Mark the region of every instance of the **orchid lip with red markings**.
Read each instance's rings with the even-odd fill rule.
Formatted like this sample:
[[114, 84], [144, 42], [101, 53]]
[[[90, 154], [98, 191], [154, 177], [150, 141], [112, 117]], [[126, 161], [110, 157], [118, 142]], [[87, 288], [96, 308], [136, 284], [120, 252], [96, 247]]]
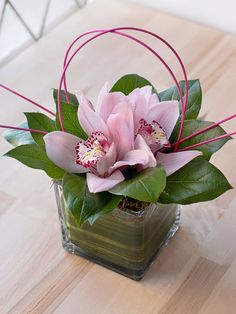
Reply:
[[179, 117], [179, 109], [177, 101], [168, 101], [160, 102], [157, 95], [153, 93], [151, 86], [145, 86], [141, 88], [137, 88], [128, 95], [118, 92], [110, 92], [109, 86], [106, 83], [99, 95], [97, 103], [92, 105], [81, 91], [78, 95], [80, 105], [78, 111], [78, 117], [80, 124], [84, 131], [88, 134], [89, 138], [85, 141], [80, 138], [68, 133], [58, 131], [47, 134], [44, 138], [46, 145], [46, 151], [49, 158], [57, 165], [70, 173], [82, 173], [87, 172], [87, 183], [90, 192], [95, 193], [109, 190], [126, 179], [122, 172], [124, 168], [129, 166], [136, 167], [141, 171], [147, 168], [156, 167], [157, 164], [161, 164], [165, 169], [168, 175], [176, 171], [201, 153], [199, 151], [177, 152], [165, 154], [160, 153], [161, 149], [165, 147], [169, 147], [169, 138]]
[[[52, 120], [41, 113], [25, 113], [28, 122], [15, 127], [0, 124], [0, 128], [13, 129], [5, 138], [16, 147], [20, 145], [5, 155], [15, 158], [30, 167], [44, 170], [51, 178], [62, 180], [63, 192], [67, 190], [66, 195], [73, 184], [77, 188], [76, 181], [85, 188], [77, 199], [91, 197], [87, 191], [100, 194], [105, 191], [107, 195], [114, 194], [130, 197], [140, 201], [161, 202], [167, 203], [180, 201], [180, 204], [187, 204], [193, 200], [202, 201], [211, 199], [212, 193], [218, 195], [231, 188], [224, 176], [219, 174], [209, 162], [209, 157], [227, 142], [227, 138], [236, 132], [227, 133], [218, 126], [236, 117], [236, 113], [216, 123], [208, 122], [205, 128], [199, 129], [203, 121], [197, 119], [201, 106], [202, 93], [199, 80], [188, 80], [184, 64], [176, 51], [165, 39], [154, 33], [143, 29], [132, 27], [118, 27], [111, 29], [99, 29], [86, 32], [80, 35], [70, 44], [65, 56], [58, 90], [54, 90], [53, 95], [57, 109], [56, 114], [38, 103], [2, 84], [0, 87], [31, 103], [56, 118]], [[80, 92], [76, 96], [67, 90], [66, 73], [71, 62], [81, 49], [95, 39], [107, 34], [118, 35], [129, 39], [141, 45], [154, 55], [168, 71], [174, 82], [175, 86], [159, 92], [149, 81], [136, 74], [128, 74], [119, 79], [110, 90], [107, 82], [100, 92], [96, 103], [92, 102]], [[135, 31], [150, 35], [168, 47], [177, 59], [183, 72], [184, 80], [179, 82], [171, 68], [156, 50], [135, 36], [130, 35], [129, 31]], [[65, 112], [64, 106], [66, 102], [70, 105], [75, 105], [73, 110]], [[73, 46], [85, 36], [92, 35], [77, 47]], [[206, 132], [216, 127], [215, 137], [211, 138], [211, 133], [207, 136]], [[80, 218], [84, 207], [76, 208], [76, 220], [80, 209]], [[24, 131], [31, 132], [31, 137], [25, 137]], [[201, 155], [203, 156], [196, 161], [190, 161]], [[218, 184], [222, 177], [222, 189]], [[204, 170], [199, 177], [200, 167]], [[176, 176], [165, 178], [177, 172]], [[188, 167], [179, 170], [190, 162]], [[219, 141], [216, 145], [209, 143]], [[69, 186], [67, 180], [72, 180]], [[208, 174], [206, 180], [204, 172]], [[214, 182], [217, 183], [214, 191]]]
[[161, 126], [157, 121], [153, 120], [151, 124], [147, 123], [145, 119], [141, 119], [139, 122], [138, 134], [140, 134], [145, 140], [148, 145], [156, 145], [158, 150], [162, 148], [163, 147], [168, 147], [170, 143], [165, 132]]
[[81, 141], [77, 144], [75, 148], [76, 152], [76, 163], [86, 168], [94, 167], [100, 159], [104, 157], [108, 150], [110, 146], [107, 139], [103, 133], [98, 131], [96, 131], [91, 134], [87, 141]]

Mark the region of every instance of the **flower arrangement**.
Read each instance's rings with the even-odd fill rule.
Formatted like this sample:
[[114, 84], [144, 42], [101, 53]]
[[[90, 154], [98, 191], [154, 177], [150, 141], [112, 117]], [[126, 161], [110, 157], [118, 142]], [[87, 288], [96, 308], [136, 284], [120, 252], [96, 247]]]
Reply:
[[[235, 114], [218, 122], [201, 121], [197, 118], [201, 107], [202, 93], [199, 80], [188, 80], [183, 63], [174, 48], [165, 40], [159, 36], [146, 30], [130, 27], [122, 27], [114, 29], [90, 31], [77, 37], [72, 43], [66, 53], [59, 88], [52, 91], [56, 107], [55, 113], [3, 85], [1, 87], [27, 100], [46, 112], [49, 116], [39, 112], [25, 113], [26, 122], [16, 127], [4, 125], [0, 127], [13, 129], [5, 132], [5, 139], [16, 147], [4, 155], [12, 157], [32, 168], [44, 170], [53, 180], [61, 180], [63, 193], [66, 205], [79, 227], [88, 221], [91, 225], [101, 216], [113, 211], [116, 207], [138, 210], [152, 203], [169, 204], [188, 204], [212, 200], [232, 188], [223, 174], [210, 161], [211, 156], [223, 146], [236, 132], [226, 133], [220, 125], [229, 120], [235, 118]], [[111, 87], [105, 82], [95, 102], [91, 102], [81, 90], [74, 94], [67, 92], [66, 72], [73, 58], [89, 42], [108, 33], [127, 37], [142, 45], [161, 61], [172, 77], [175, 85], [166, 90], [160, 92], [146, 79], [135, 74], [129, 74], [122, 77]], [[183, 70], [184, 80], [178, 82], [170, 67], [156, 51], [145, 43], [125, 32], [126, 30], [146, 33], [161, 41], [170, 48]], [[77, 41], [88, 35], [93, 35], [72, 52], [71, 51]]]
[[[12, 157], [31, 167], [44, 170], [53, 179], [62, 179], [65, 190], [73, 183], [77, 186], [78, 191], [73, 195], [68, 195], [68, 199], [73, 198], [72, 203], [76, 201], [79, 205], [75, 211], [77, 216], [81, 218], [81, 210], [85, 207], [92, 217], [94, 212], [99, 212], [102, 208], [95, 208], [93, 198], [107, 200], [108, 211], [116, 207], [123, 197], [129, 197], [142, 202], [155, 202], [187, 204], [209, 200], [219, 196], [231, 187], [221, 172], [209, 162], [211, 156], [229, 140], [231, 135], [226, 133], [219, 125], [235, 117], [235, 115], [215, 123], [197, 119], [201, 104], [202, 94], [199, 80], [175, 82], [177, 85], [158, 93], [153, 85], [145, 79], [137, 75], [124, 75], [110, 90], [108, 82], [104, 86], [99, 94], [96, 104], [92, 104], [81, 91], [77, 93], [77, 97], [66, 90], [58, 90], [54, 89], [53, 94], [57, 109], [56, 114], [15, 92], [19, 96], [39, 107], [56, 119], [47, 116], [41, 113], [25, 113], [27, 121], [18, 127], [0, 126], [17, 130], [5, 132], [5, 138], [16, 147], [5, 155]], [[65, 84], [65, 71], [75, 54], [66, 62], [71, 46], [66, 55], [62, 80]], [[98, 32], [94, 37], [111, 32], [118, 34], [125, 28], [119, 28], [111, 30]], [[2, 88], [13, 91], [1, 84]], [[83, 217], [89, 216], [85, 212]], [[77, 223], [82, 223], [83, 219]]]

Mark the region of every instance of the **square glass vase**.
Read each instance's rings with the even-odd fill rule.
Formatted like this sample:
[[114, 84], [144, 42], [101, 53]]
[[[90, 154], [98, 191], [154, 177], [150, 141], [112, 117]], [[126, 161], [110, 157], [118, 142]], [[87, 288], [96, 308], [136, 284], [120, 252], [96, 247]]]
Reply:
[[91, 225], [86, 221], [80, 228], [77, 224], [73, 216], [67, 208], [64, 200], [62, 188], [60, 180], [54, 183], [56, 199], [57, 203], [62, 234], [62, 244], [64, 249], [69, 252], [83, 257], [89, 260], [119, 273], [136, 281], [141, 280], [145, 273], [160, 251], [174, 235], [179, 228], [180, 216], [180, 206], [175, 204], [170, 204], [166, 205], [157, 203], [151, 204], [144, 209], [136, 211], [116, 208], [111, 213], [105, 214], [100, 217]]

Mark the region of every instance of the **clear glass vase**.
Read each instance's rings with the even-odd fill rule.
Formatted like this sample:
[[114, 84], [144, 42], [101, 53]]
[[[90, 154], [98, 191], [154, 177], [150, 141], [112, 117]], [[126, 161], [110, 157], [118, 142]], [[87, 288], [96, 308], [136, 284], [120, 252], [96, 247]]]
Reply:
[[113, 270], [135, 280], [139, 280], [143, 277], [145, 272], [158, 254], [160, 250], [174, 235], [178, 229], [180, 217], [180, 206], [175, 204], [170, 204], [166, 205], [160, 204], [151, 204], [147, 207], [139, 211], [126, 210], [117, 208], [110, 213], [104, 215], [99, 218], [91, 225], [86, 221], [80, 228], [77, 224], [74, 218], [66, 207], [63, 196], [61, 182], [57, 181], [54, 184], [62, 233], [62, 243], [65, 250], [69, 252], [86, 258], [91, 261]]

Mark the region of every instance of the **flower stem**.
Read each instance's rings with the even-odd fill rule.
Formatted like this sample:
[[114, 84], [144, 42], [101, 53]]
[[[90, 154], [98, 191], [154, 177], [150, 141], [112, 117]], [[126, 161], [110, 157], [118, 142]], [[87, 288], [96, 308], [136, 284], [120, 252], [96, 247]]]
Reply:
[[[188, 101], [188, 83], [186, 71], [183, 63], [181, 59], [175, 49], [165, 40], [156, 34], [140, 28], [130, 27], [118, 27], [113, 29], [103, 30], [93, 30], [80, 35], [71, 43], [67, 51], [64, 60], [64, 65], [59, 87], [58, 92], [58, 104], [59, 120], [63, 131], [64, 127], [61, 113], [60, 94], [61, 88], [63, 83], [65, 89], [67, 102], [69, 100], [69, 96], [67, 91], [66, 80], [66, 72], [68, 67], [72, 60], [82, 47], [83, 47], [91, 41], [99, 37], [108, 33], [114, 33], [121, 36], [126, 37], [140, 44], [155, 55], [158, 58], [168, 71], [173, 79], [176, 85], [177, 90], [179, 95], [182, 108], [181, 123], [177, 142], [176, 143], [176, 149], [178, 148], [179, 142], [183, 132], [184, 126], [184, 121], [186, 109]], [[160, 55], [153, 49], [145, 43], [135, 37], [131, 36], [124, 32], [119, 31], [122, 30], [133, 30], [141, 32], [146, 33], [160, 40], [171, 49], [171, 50], [177, 58], [180, 64], [183, 71], [185, 83], [185, 101], [184, 101], [180, 86], [174, 74], [168, 65]], [[87, 40], [78, 47], [72, 54], [67, 62], [68, 55], [73, 45], [81, 38], [86, 35], [92, 33], [98, 33]]]
[[8, 91], [25, 100], [40, 108], [45, 111], [54, 116], [56, 116], [55, 113], [54, 113], [48, 109], [32, 100], [21, 94], [17, 92], [2, 84], [0, 84], [0, 87]]
[[[184, 113], [185, 113], [188, 100], [188, 82], [186, 70], [182, 60], [177, 52], [172, 45], [168, 43], [165, 39], [158, 35], [154, 33], [144, 29], [135, 27], [119, 27], [115, 28], [109, 30], [111, 31], [108, 32], [120, 34], [116, 31], [125, 30], [131, 30], [140, 32], [145, 33], [154, 37], [164, 43], [173, 53], [177, 59], [180, 65], [183, 72], [185, 83], [185, 101], [184, 106], [185, 108]], [[63, 66], [65, 67], [66, 65], [68, 56], [70, 51], [76, 42], [80, 40], [83, 37], [90, 34], [97, 33], [106, 33], [106, 30], [102, 29], [96, 29], [83, 33], [73, 40], [71, 44], [69, 46], [65, 54]], [[64, 87], [65, 89], [67, 102], [69, 102], [69, 97], [67, 89], [66, 79], [66, 75], [64, 78]], [[123, 36], [126, 36], [126, 33], [123, 32]], [[183, 102], [183, 99], [181, 99], [181, 102]], [[180, 94], [180, 98], [182, 98], [181, 96]], [[180, 136], [181, 137], [182, 133]]]
[[40, 134], [44, 134], [45, 135], [49, 133], [44, 131], [34, 129], [24, 128], [11, 126], [5, 125], [0, 125], [0, 128], [5, 128], [9, 129], [18, 130], [27, 131]]
[[[208, 131], [209, 130], [218, 126], [221, 124], [222, 124], [234, 118], [236, 118], [236, 114], [235, 114], [233, 115], [232, 115], [224, 119], [219, 121], [219, 122], [214, 123], [211, 125], [190, 135], [184, 138], [179, 142], [180, 144], [186, 141], [203, 133]], [[172, 147], [176, 145], [176, 143], [174, 143], [170, 146]]]
[[211, 142], [213, 142], [224, 138], [229, 137], [233, 135], [236, 135], [236, 132], [231, 132], [233, 133], [224, 134], [220, 136], [210, 139], [194, 144], [177, 150], [179, 153], [179, 151], [183, 151], [191, 149], [202, 145], [207, 144]]

